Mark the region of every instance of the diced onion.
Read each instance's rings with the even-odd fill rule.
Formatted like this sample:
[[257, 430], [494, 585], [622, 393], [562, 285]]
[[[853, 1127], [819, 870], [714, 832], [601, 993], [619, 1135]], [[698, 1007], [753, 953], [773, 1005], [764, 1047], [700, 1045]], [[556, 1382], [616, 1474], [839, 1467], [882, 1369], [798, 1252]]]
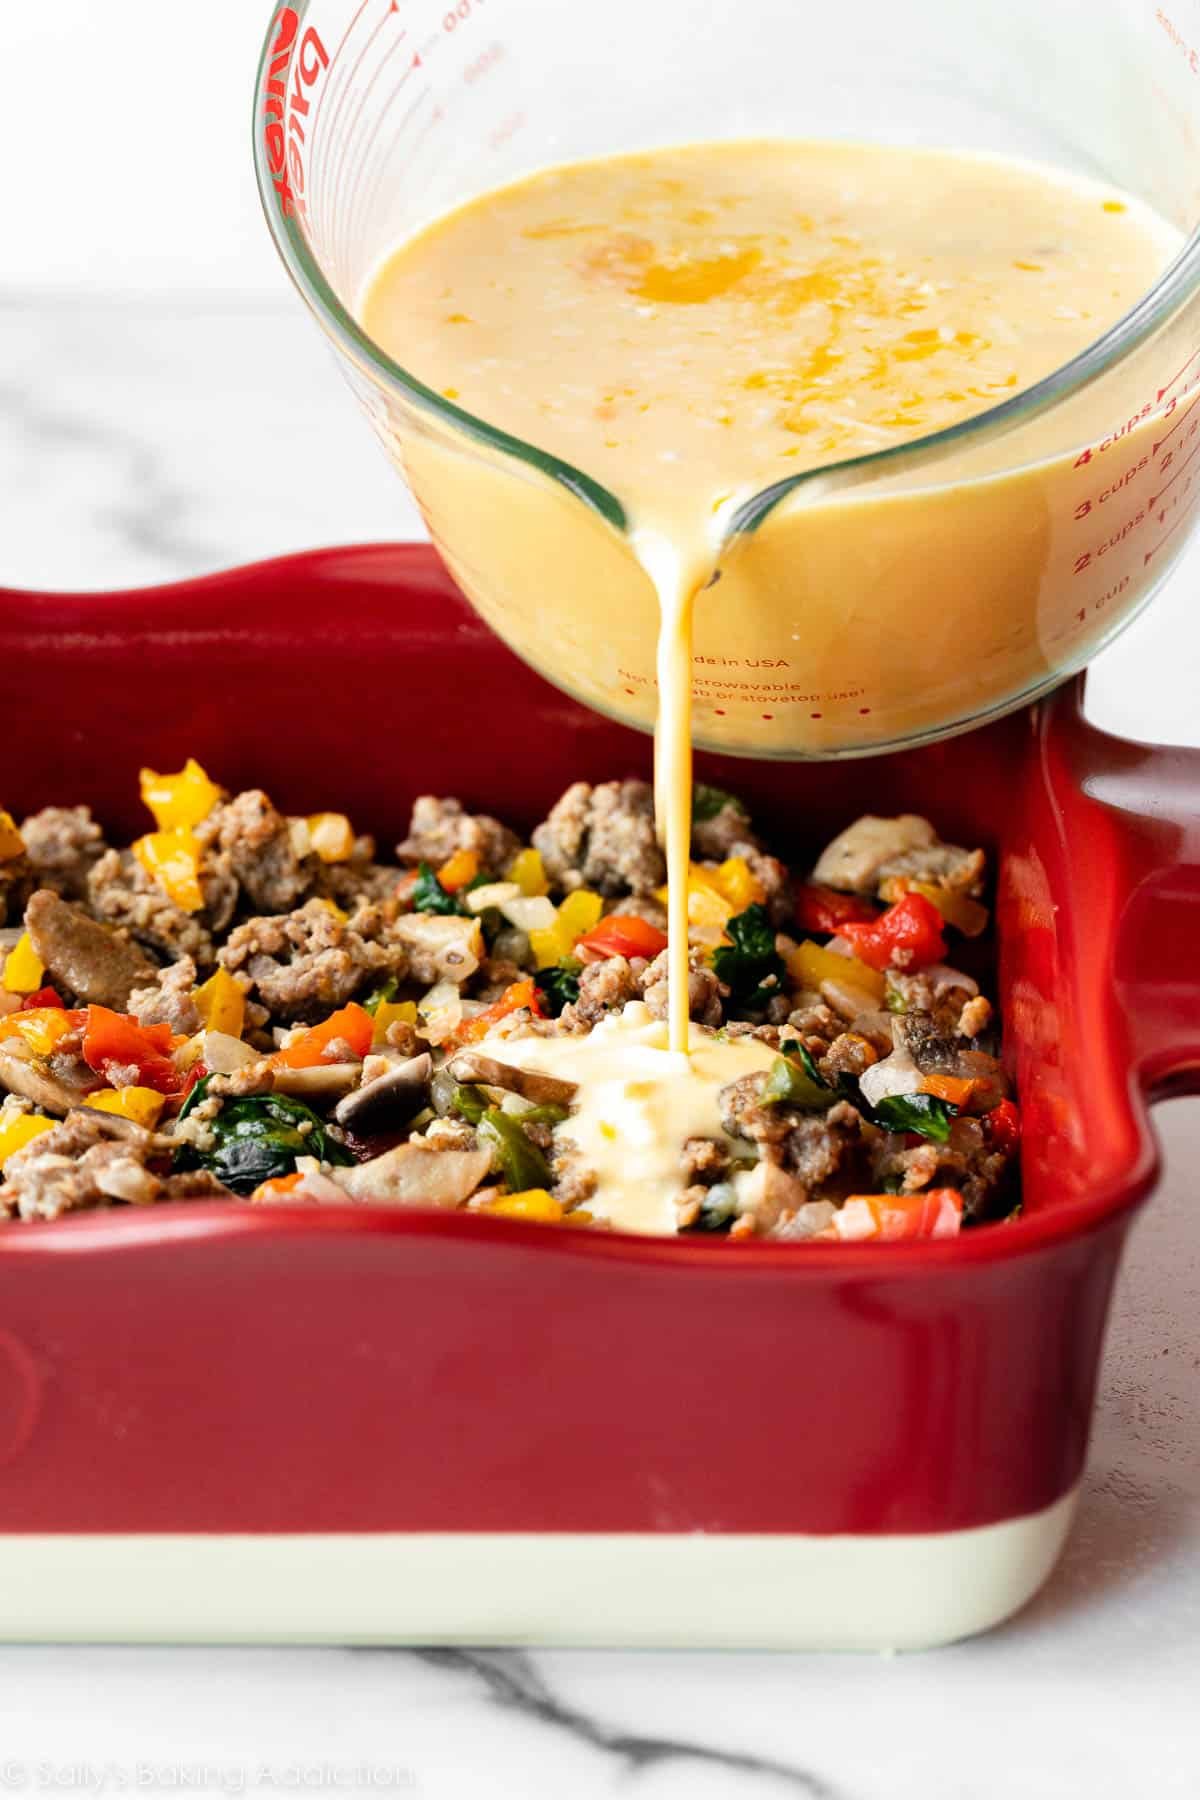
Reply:
[[213, 1030], [200, 1034], [199, 1058], [210, 1072], [217, 1074], [230, 1074], [259, 1060], [260, 1053], [239, 1039], [227, 1033]]
[[516, 882], [500, 881], [487, 884], [468, 890], [464, 897], [468, 908], [471, 913], [478, 915], [491, 908], [503, 909], [507, 903], [521, 897], [522, 890]]
[[442, 1009], [451, 1004], [461, 1004], [460, 990], [456, 983], [449, 981], [440, 981], [432, 986], [417, 1002], [418, 1012], [423, 1016]]
[[422, 1025], [422, 1035], [432, 1046], [440, 1045], [456, 1031], [463, 1018], [463, 1003], [458, 985], [448, 981], [436, 983], [417, 1003]]
[[547, 930], [554, 927], [556, 916], [556, 909], [552, 901], [546, 896], [529, 896], [520, 895], [500, 903], [501, 914], [515, 927], [528, 933], [537, 930]]
[[918, 972], [931, 982], [936, 993], [949, 988], [961, 988], [974, 997], [980, 992], [977, 982], [968, 974], [944, 964], [933, 964]]
[[833, 1233], [842, 1241], [856, 1241], [870, 1239], [878, 1234], [878, 1226], [871, 1208], [866, 1200], [850, 1197], [835, 1214], [831, 1226]]
[[883, 1098], [917, 1093], [923, 1089], [924, 1077], [907, 1051], [898, 1048], [888, 1057], [870, 1066], [859, 1078], [859, 1085], [863, 1096], [871, 1106], [876, 1106]]

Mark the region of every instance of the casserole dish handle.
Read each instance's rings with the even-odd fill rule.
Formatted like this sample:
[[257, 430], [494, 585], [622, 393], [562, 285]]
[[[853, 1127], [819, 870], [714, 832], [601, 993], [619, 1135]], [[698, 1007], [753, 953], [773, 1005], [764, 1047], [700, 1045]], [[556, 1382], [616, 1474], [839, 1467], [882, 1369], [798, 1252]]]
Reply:
[[1064, 807], [1062, 824], [1078, 858], [1075, 870], [1087, 907], [1087, 893], [1111, 886], [1115, 930], [1112, 939], [1111, 995], [1122, 1016], [1132, 1071], [1148, 1100], [1200, 1092], [1200, 749], [1143, 744], [1111, 736], [1090, 724], [1082, 715], [1083, 682], [1079, 681], [1062, 696], [1064, 736], [1076, 792]]

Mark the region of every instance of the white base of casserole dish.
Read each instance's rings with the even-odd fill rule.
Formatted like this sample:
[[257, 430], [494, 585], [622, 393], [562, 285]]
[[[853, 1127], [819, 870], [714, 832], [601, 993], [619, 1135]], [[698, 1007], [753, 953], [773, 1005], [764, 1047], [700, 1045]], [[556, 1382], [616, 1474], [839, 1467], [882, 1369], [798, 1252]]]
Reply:
[[0, 1638], [23, 1641], [385, 1643], [885, 1650], [931, 1648], [984, 1630], [1020, 1609], [1049, 1575], [1068, 1534], [1078, 1488], [1039, 1513], [954, 1533], [905, 1535], [547, 1534], [472, 1533], [25, 1535], [0, 1536]]

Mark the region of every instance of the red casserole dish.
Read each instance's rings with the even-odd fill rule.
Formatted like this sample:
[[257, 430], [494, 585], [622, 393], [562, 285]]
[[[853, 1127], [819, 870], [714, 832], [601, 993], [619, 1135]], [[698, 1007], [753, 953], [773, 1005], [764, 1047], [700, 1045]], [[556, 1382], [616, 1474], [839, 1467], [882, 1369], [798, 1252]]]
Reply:
[[[793, 1246], [595, 1235], [455, 1214], [203, 1204], [92, 1214], [0, 1233], [0, 1636], [914, 1646], [978, 1631], [1019, 1607], [1045, 1578], [1064, 1540], [1085, 1455], [1104, 1322], [1124, 1235], [1157, 1175], [1146, 1100], [1195, 1085], [1200, 1058], [1200, 754], [1118, 742], [1083, 721], [1078, 684], [1035, 709], [963, 738], [894, 756], [824, 766], [705, 761], [704, 777], [738, 788], [773, 841], [802, 855], [861, 811], [928, 811], [950, 838], [984, 844], [999, 857], [1000, 995], [1025, 1122], [1023, 1218], [943, 1243]], [[114, 831], [138, 829], [137, 769], [197, 757], [230, 785], [262, 784], [286, 811], [334, 805], [391, 844], [417, 792], [451, 793], [530, 826], [570, 780], [646, 772], [649, 741], [583, 710], [522, 666], [472, 614], [428, 549], [411, 545], [319, 552], [161, 589], [98, 596], [0, 595], [0, 657], [50, 704], [49, 730], [28, 703], [3, 710], [4, 803], [15, 812], [86, 799]]]

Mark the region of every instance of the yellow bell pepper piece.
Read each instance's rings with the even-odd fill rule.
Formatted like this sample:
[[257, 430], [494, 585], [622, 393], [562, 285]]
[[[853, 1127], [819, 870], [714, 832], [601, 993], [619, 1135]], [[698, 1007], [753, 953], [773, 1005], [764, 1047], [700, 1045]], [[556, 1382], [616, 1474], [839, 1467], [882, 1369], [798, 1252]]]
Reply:
[[540, 853], [535, 848], [526, 848], [519, 852], [506, 872], [505, 879], [517, 883], [524, 897], [537, 897], [547, 895], [549, 887]]
[[688, 899], [688, 915], [689, 925], [724, 934], [725, 929], [735, 910], [731, 903], [722, 895], [710, 887], [689, 884]]
[[0, 861], [12, 860], [26, 851], [24, 841], [11, 815], [6, 811], [0, 809]]
[[133, 854], [147, 874], [157, 881], [173, 902], [184, 911], [193, 912], [203, 908], [204, 899], [199, 880], [201, 848], [192, 831], [184, 826], [151, 833], [139, 838], [131, 847]]
[[332, 900], [325, 897], [317, 898], [316, 904], [321, 906], [340, 922], [346, 922], [350, 915]]
[[85, 1103], [88, 1107], [121, 1117], [148, 1129], [153, 1129], [157, 1123], [165, 1103], [165, 1097], [154, 1089], [137, 1086], [130, 1086], [118, 1090], [110, 1089], [101, 1090], [89, 1096]]
[[0, 1125], [0, 1169], [8, 1158], [38, 1136], [52, 1129], [59, 1121], [31, 1113], [19, 1113]]
[[414, 1001], [398, 1002], [383, 1001], [377, 1008], [374, 1015], [374, 1030], [373, 1039], [376, 1043], [384, 1041], [389, 1027], [395, 1023], [406, 1023], [416, 1028], [418, 1018], [417, 1007]]
[[484, 1203], [475, 1210], [501, 1216], [550, 1223], [561, 1223], [565, 1214], [560, 1203], [547, 1190], [531, 1189], [508, 1195], [493, 1201]]
[[555, 966], [570, 952], [563, 949], [563, 939], [556, 924], [550, 927], [532, 930], [529, 934], [535, 969], [539, 970]]
[[595, 1216], [589, 1211], [582, 1209], [577, 1209], [574, 1211], [565, 1213], [561, 1221], [562, 1225], [585, 1227], [592, 1224]]
[[338, 863], [349, 859], [352, 854], [355, 840], [353, 828], [348, 817], [344, 814], [331, 812], [321, 812], [309, 816], [306, 821], [312, 849], [323, 863]]
[[160, 832], [189, 829], [208, 816], [220, 798], [220, 790], [196, 760], [190, 757], [182, 770], [174, 774], [163, 774], [144, 767], [140, 773], [140, 788], [142, 800], [153, 815]]
[[786, 965], [789, 978], [796, 988], [819, 990], [823, 981], [832, 980], [862, 988], [865, 999], [877, 1006], [882, 1003], [886, 984], [884, 974], [871, 968], [856, 958], [839, 955], [808, 939], [799, 945], [789, 956]]
[[603, 897], [593, 891], [581, 888], [568, 895], [558, 907], [553, 925], [529, 932], [536, 968], [540, 969], [553, 966], [570, 956], [579, 938], [598, 924], [603, 914]]
[[598, 924], [603, 914], [603, 899], [601, 895], [585, 888], [580, 888], [567, 895], [557, 910], [557, 923], [570, 935], [572, 948], [576, 940]]
[[[709, 932], [718, 931], [723, 933], [730, 918], [745, 911], [751, 904], [762, 904], [765, 899], [765, 890], [744, 857], [734, 856], [715, 867], [693, 863], [689, 865], [688, 888], [688, 923]], [[669, 889], [665, 884], [656, 891], [656, 897], [662, 905], [669, 906]]]
[[989, 919], [988, 909], [968, 895], [904, 877], [889, 877], [880, 885], [880, 897], [891, 904], [900, 900], [906, 892], [916, 892], [928, 900], [939, 912], [945, 921], [969, 938], [977, 937], [986, 929]]
[[238, 983], [224, 968], [218, 968], [211, 978], [193, 991], [192, 999], [206, 1028], [240, 1038], [244, 1027], [245, 1013], [245, 995]]
[[34, 993], [42, 986], [45, 973], [45, 966], [34, 949], [28, 932], [24, 932], [5, 959], [3, 974], [3, 986], [8, 992], [26, 994]]
[[39, 1008], [10, 1014], [0, 1020], [0, 1038], [16, 1035], [23, 1039], [35, 1056], [44, 1057], [49, 1056], [57, 1044], [73, 1030], [72, 1024], [65, 1011], [59, 1008]]
[[718, 887], [733, 908], [735, 914], [743, 912], [753, 904], [762, 904], [766, 897], [765, 887], [754, 874], [745, 858], [740, 856], [734, 856], [725, 860], [717, 869], [715, 879]]

